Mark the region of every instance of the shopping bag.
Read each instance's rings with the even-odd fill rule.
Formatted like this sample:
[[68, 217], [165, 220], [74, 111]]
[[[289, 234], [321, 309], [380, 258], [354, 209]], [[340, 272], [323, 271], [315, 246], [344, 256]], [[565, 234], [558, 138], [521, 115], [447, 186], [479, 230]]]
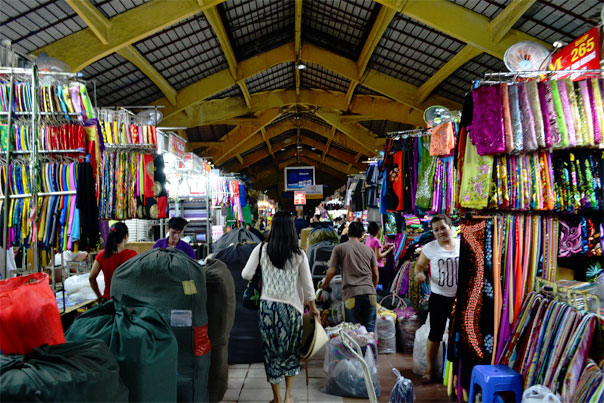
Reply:
[[35, 273], [30, 275], [0, 281], [0, 349], [3, 354], [28, 354], [35, 348], [45, 344], [52, 345], [66, 343], [56, 299], [49, 285], [49, 276], [44, 273]]

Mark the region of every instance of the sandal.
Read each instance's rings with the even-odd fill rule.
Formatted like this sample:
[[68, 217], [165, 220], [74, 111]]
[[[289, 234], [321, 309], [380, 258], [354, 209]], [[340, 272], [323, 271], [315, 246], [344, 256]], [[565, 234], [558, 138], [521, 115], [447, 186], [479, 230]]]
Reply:
[[429, 373], [424, 373], [421, 378], [423, 383], [426, 384], [427, 384], [431, 383], [432, 379], [432, 375]]

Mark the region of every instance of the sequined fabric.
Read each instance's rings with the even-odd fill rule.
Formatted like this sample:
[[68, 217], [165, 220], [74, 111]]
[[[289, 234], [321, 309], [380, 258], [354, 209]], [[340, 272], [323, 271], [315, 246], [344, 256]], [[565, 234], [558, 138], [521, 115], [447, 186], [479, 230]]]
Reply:
[[595, 134], [595, 142], [600, 143], [604, 142], [604, 106], [601, 92], [602, 88], [599, 83], [599, 80], [594, 78], [591, 81], [593, 93], [594, 97], [593, 98], [596, 106], [597, 116], [600, 132], [599, 130], [600, 135], [599, 139]]
[[534, 120], [535, 133], [537, 142], [537, 146], [540, 148], [545, 148], [545, 139], [543, 119], [542, 114], [538, 90], [536, 81], [530, 81], [526, 83], [526, 89], [529, 101], [529, 103]]
[[[568, 88], [564, 80], [559, 80], [557, 83], [564, 112], [565, 120], [568, 130], [568, 146], [574, 147], [577, 143], [576, 136], [575, 122], [574, 118], [570, 99], [570, 95], [568, 92]], [[571, 94], [575, 94], [572, 90]]]
[[524, 146], [522, 151], [528, 152], [536, 150], [538, 145], [537, 142], [535, 126], [535, 121], [529, 99], [525, 83], [520, 83], [518, 93], [519, 97], [520, 109], [522, 116], [522, 126]]
[[496, 85], [492, 86], [482, 86], [472, 92], [474, 104], [472, 124], [472, 129], [470, 133], [470, 138], [475, 145], [479, 155], [490, 155], [505, 152], [505, 140], [503, 116], [503, 109], [501, 101], [501, 93], [500, 86]]
[[559, 141], [554, 143], [554, 148], [565, 148], [569, 146], [568, 137], [568, 133], [564, 108], [557, 81], [549, 81], [548, 85], [551, 91], [556, 120], [556, 127], [558, 128], [560, 136]]
[[508, 89], [509, 99], [513, 133], [513, 139], [514, 143], [513, 152], [519, 153], [522, 152], [524, 146], [523, 143], [522, 120], [522, 115], [520, 109], [518, 89], [518, 85], [513, 83]]
[[[544, 132], [544, 139], [546, 148], [551, 148], [553, 144], [552, 128], [552, 118], [550, 118], [550, 113], [549, 104], [551, 104], [551, 93], [548, 94], [549, 88], [547, 84], [543, 82], [540, 82], [537, 84], [538, 88], [539, 98], [541, 110], [541, 115], [543, 124]], [[551, 111], [553, 114], [553, 103], [552, 105]], [[555, 125], [555, 119], [554, 117], [553, 122]]]
[[579, 87], [579, 93], [580, 93], [583, 106], [584, 115], [584, 125], [586, 129], [584, 132], [587, 136], [584, 140], [584, 144], [592, 146], [595, 145], [594, 140], [594, 123], [592, 113], [590, 92], [588, 88], [588, 80], [583, 80], [578, 83]]
[[592, 118], [592, 123], [594, 135], [594, 143], [599, 144], [601, 140], [601, 130], [597, 106], [595, 97], [596, 97], [595, 89], [593, 85], [593, 81], [588, 79], [587, 84], [590, 100], [590, 107]]
[[487, 206], [491, 187], [493, 160], [493, 156], [480, 156], [471, 141], [466, 141], [466, 147], [464, 157], [464, 164], [462, 169], [463, 175], [460, 188], [460, 203], [462, 207], [471, 208], [482, 209]]
[[508, 84], [501, 84], [501, 88], [502, 102], [504, 123], [505, 137], [505, 152], [510, 153], [513, 151], [514, 145], [512, 123], [508, 90]]

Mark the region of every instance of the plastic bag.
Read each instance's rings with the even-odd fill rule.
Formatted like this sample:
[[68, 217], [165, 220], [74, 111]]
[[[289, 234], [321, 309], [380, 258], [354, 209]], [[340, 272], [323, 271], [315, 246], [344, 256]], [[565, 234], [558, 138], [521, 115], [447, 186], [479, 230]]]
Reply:
[[392, 316], [388, 315], [378, 316], [376, 320], [376, 326], [378, 341], [378, 354], [394, 354], [396, 351], [396, 331], [395, 322]]
[[406, 315], [397, 317], [396, 334], [397, 350], [404, 353], [411, 354], [413, 353], [415, 335], [417, 331], [422, 325], [421, 317], [417, 313], [413, 313], [413, 315], [409, 317]]
[[28, 354], [35, 348], [45, 344], [52, 345], [66, 343], [56, 299], [49, 285], [49, 276], [44, 273], [35, 273], [30, 275], [0, 281], [0, 349], [3, 354]]
[[560, 399], [550, 391], [547, 387], [540, 385], [535, 385], [525, 390], [522, 396], [522, 401], [528, 403], [535, 403], [539, 402], [550, 403], [560, 403]]
[[393, 368], [393, 372], [397, 378], [397, 380], [392, 390], [390, 397], [390, 403], [413, 403], [415, 397], [414, 394], [413, 384], [411, 380], [404, 378], [396, 368]]
[[[81, 275], [71, 276], [65, 280], [64, 286], [69, 300], [70, 300], [73, 304], [98, 298], [89, 284], [89, 274], [87, 273]], [[105, 288], [104, 276], [102, 272], [100, 272], [96, 279], [100, 291], [103, 292]]]
[[[329, 358], [327, 386], [321, 391], [332, 395], [363, 398], [368, 398], [367, 389], [365, 383], [362, 363], [352, 356], [352, 355], [343, 344], [339, 336], [328, 341], [326, 356], [326, 363]], [[365, 346], [364, 359], [369, 369], [369, 373], [375, 390], [376, 396], [380, 395], [380, 388], [378, 374], [377, 362], [375, 358], [375, 344], [369, 344]]]
[[[429, 314], [425, 323], [416, 331], [415, 336], [413, 350], [413, 365], [412, 369], [413, 373], [420, 376], [425, 373], [427, 366], [427, 342], [430, 330], [430, 325]], [[442, 374], [443, 364], [443, 344], [447, 342], [448, 338], [448, 332], [449, 322], [448, 319], [442, 342], [440, 344], [435, 364], [433, 368], [435, 374]]]

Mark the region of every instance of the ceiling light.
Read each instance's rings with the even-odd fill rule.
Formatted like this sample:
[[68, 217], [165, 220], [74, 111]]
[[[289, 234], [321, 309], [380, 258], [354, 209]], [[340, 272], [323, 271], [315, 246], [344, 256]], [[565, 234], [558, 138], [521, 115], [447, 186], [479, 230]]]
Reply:
[[314, 150], [312, 151], [316, 150], [316, 147], [312, 147], [311, 150]]
[[285, 148], [281, 148], [280, 152], [281, 151], [285, 151]]
[[298, 70], [302, 70], [306, 68], [306, 65], [300, 60], [298, 60], [295, 65], [295, 68]]

